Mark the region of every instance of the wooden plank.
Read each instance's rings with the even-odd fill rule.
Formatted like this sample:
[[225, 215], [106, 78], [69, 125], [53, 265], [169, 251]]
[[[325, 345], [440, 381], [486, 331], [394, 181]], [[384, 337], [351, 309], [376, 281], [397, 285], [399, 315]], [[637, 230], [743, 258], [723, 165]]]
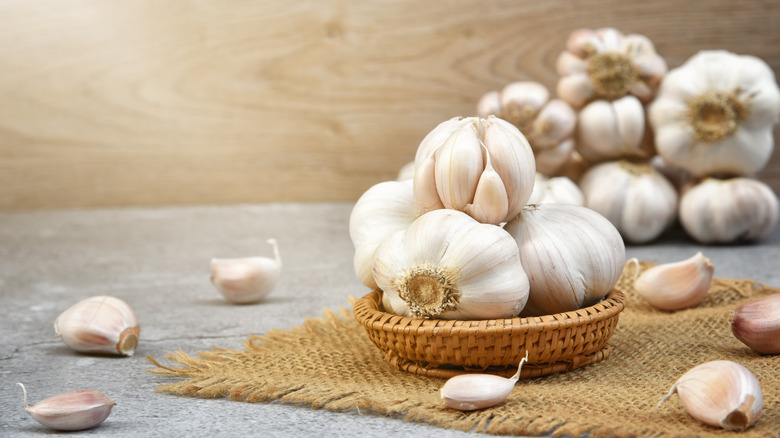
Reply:
[[[354, 200], [373, 183], [393, 178], [400, 167], [412, 158], [420, 139], [438, 123], [456, 115], [471, 115], [478, 97], [511, 81], [531, 79], [553, 88], [556, 80], [553, 66], [568, 34], [576, 28], [609, 26], [650, 36], [671, 66], [678, 66], [699, 49], [723, 49], [759, 56], [780, 72], [780, 2], [712, 0], [707, 2], [590, 0], [548, 1], [467, 1], [415, 2], [408, 0], [250, 1], [228, 0], [218, 2], [164, 1], [37, 0], [0, 2], [0, 97], [0, 209], [9, 210], [114, 205]], [[780, 191], [780, 158], [777, 153], [761, 177]]]

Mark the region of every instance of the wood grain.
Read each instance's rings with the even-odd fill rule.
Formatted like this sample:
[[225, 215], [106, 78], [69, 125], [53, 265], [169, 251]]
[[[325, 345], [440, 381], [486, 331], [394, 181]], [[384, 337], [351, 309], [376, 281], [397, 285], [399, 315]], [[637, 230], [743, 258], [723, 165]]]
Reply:
[[[590, 0], [532, 1], [455, 1], [420, 2], [406, 0], [238, 1], [37, 0], [0, 2], [0, 97], [0, 210], [127, 205], [354, 200], [373, 183], [394, 178], [398, 169], [412, 158], [420, 139], [438, 123], [456, 115], [470, 115], [480, 95], [514, 80], [533, 79], [551, 87], [555, 84], [554, 62], [568, 34], [576, 28], [611, 26], [649, 36], [673, 68], [701, 49], [722, 49], [759, 56], [780, 72], [780, 2], [713, 0], [707, 2]], [[780, 192], [780, 153], [760, 176]]]

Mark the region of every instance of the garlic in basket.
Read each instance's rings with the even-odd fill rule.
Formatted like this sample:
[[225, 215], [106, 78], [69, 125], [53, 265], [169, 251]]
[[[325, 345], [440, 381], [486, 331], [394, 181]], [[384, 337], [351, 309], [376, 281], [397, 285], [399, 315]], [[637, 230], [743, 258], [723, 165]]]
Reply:
[[457, 319], [489, 319], [514, 317], [522, 310], [528, 298], [528, 280], [520, 262], [517, 245], [512, 237], [500, 227], [478, 222], [464, 213], [449, 209], [440, 209], [423, 214], [406, 229], [395, 233], [379, 245], [374, 256], [374, 277], [383, 294], [383, 304], [387, 312], [420, 318]]
[[124, 301], [118, 298], [107, 296], [94, 296], [78, 302], [60, 314], [54, 323], [55, 331], [69, 347], [80, 352], [116, 354], [127, 356], [133, 356], [138, 343], [140, 332], [138, 320], [132, 308]]
[[625, 263], [625, 246], [619, 233], [608, 220], [591, 209], [571, 204], [542, 204], [526, 206], [518, 216], [507, 223], [504, 227], [515, 239], [519, 248], [521, 261], [530, 282], [529, 300], [522, 315], [535, 316], [570, 311], [595, 304], [609, 293], [618, 281]]
[[772, 154], [774, 143], [772, 128], [780, 116], [780, 93], [772, 69], [761, 59], [751, 56], [734, 54], [726, 51], [701, 51], [677, 68], [670, 71], [663, 80], [657, 98], [649, 107], [649, 118], [654, 130], [657, 151], [669, 164], [683, 168], [700, 177], [720, 173], [745, 176], [754, 174], [764, 167]]
[[711, 286], [714, 270], [712, 263], [699, 251], [694, 256], [682, 261], [657, 265], [650, 268], [641, 274], [635, 281], [635, 290], [655, 308], [665, 310], [678, 310], [696, 306], [705, 298]]
[[353, 260], [354, 268], [358, 278], [366, 286], [373, 289], [377, 287], [376, 283], [373, 277], [373, 261], [374, 253], [381, 242], [395, 232], [406, 229], [421, 213], [421, 209], [414, 200], [411, 178], [403, 181], [388, 181], [377, 184], [368, 189], [356, 202], [351, 212], [349, 220], [349, 230], [351, 239], [355, 249], [355, 254]]
[[260, 301], [272, 291], [281, 275], [282, 263], [276, 239], [268, 239], [267, 243], [273, 246], [274, 258], [262, 257], [250, 257], [221, 259], [215, 258], [211, 260], [211, 280], [219, 292], [229, 301], [240, 304], [253, 303]]
[[422, 140], [415, 157], [415, 175], [413, 181], [414, 198], [425, 211], [443, 208], [463, 211], [483, 223], [498, 224], [516, 215], [525, 204], [532, 191], [535, 172], [534, 156], [531, 147], [521, 132], [512, 124], [493, 115], [486, 118], [471, 117], [465, 118], [457, 117], [441, 123]]

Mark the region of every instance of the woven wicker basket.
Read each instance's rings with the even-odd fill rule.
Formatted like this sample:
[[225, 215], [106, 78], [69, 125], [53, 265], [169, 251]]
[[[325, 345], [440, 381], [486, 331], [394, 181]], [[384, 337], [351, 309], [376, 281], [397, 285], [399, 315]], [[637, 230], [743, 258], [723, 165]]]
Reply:
[[373, 291], [355, 302], [353, 309], [356, 320], [364, 326], [372, 342], [383, 351], [385, 360], [400, 370], [422, 375], [447, 378], [468, 372], [486, 372], [506, 376], [514, 374], [520, 361], [528, 351], [528, 363], [523, 366], [521, 378], [533, 377], [570, 370], [603, 360], [610, 352], [607, 342], [617, 325], [619, 314], [625, 307], [625, 295], [614, 289], [604, 300], [592, 306], [574, 311], [536, 317], [489, 320], [432, 320], [404, 317], [384, 312], [380, 291]]

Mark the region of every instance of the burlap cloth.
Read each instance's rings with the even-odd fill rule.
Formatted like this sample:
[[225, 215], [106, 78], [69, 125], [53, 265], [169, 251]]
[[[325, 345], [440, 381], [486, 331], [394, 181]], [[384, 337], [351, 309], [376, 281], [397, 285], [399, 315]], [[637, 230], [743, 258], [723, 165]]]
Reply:
[[[521, 380], [504, 403], [495, 407], [468, 413], [445, 409], [437, 393], [445, 380], [409, 374], [396, 369], [383, 360], [380, 350], [370, 342], [364, 329], [345, 308], [339, 315], [326, 311], [324, 317], [307, 319], [302, 327], [268, 332], [263, 336], [249, 336], [244, 352], [219, 349], [199, 353], [197, 358], [180, 351], [169, 353], [167, 358], [182, 365], [165, 366], [150, 358], [156, 366], [149, 372], [174, 378], [176, 382], [159, 386], [158, 391], [195, 397], [226, 398], [249, 402], [279, 401], [338, 411], [373, 412], [446, 428], [505, 435], [606, 436], [678, 436], [683, 437], [724, 435], [746, 437], [780, 437], [780, 356], [758, 355], [733, 337], [730, 326], [731, 310], [747, 299], [780, 291], [749, 280], [715, 279], [708, 298], [697, 308], [674, 312], [652, 310], [632, 288], [636, 265], [628, 264], [617, 287], [627, 294], [628, 302], [610, 342], [612, 353], [606, 360], [568, 372]], [[764, 397], [764, 410], [757, 424], [741, 434], [699, 424], [685, 412], [677, 394], [656, 410], [658, 403], [679, 376], [698, 364], [717, 359], [733, 360], [744, 365], [754, 372], [761, 384]]]

